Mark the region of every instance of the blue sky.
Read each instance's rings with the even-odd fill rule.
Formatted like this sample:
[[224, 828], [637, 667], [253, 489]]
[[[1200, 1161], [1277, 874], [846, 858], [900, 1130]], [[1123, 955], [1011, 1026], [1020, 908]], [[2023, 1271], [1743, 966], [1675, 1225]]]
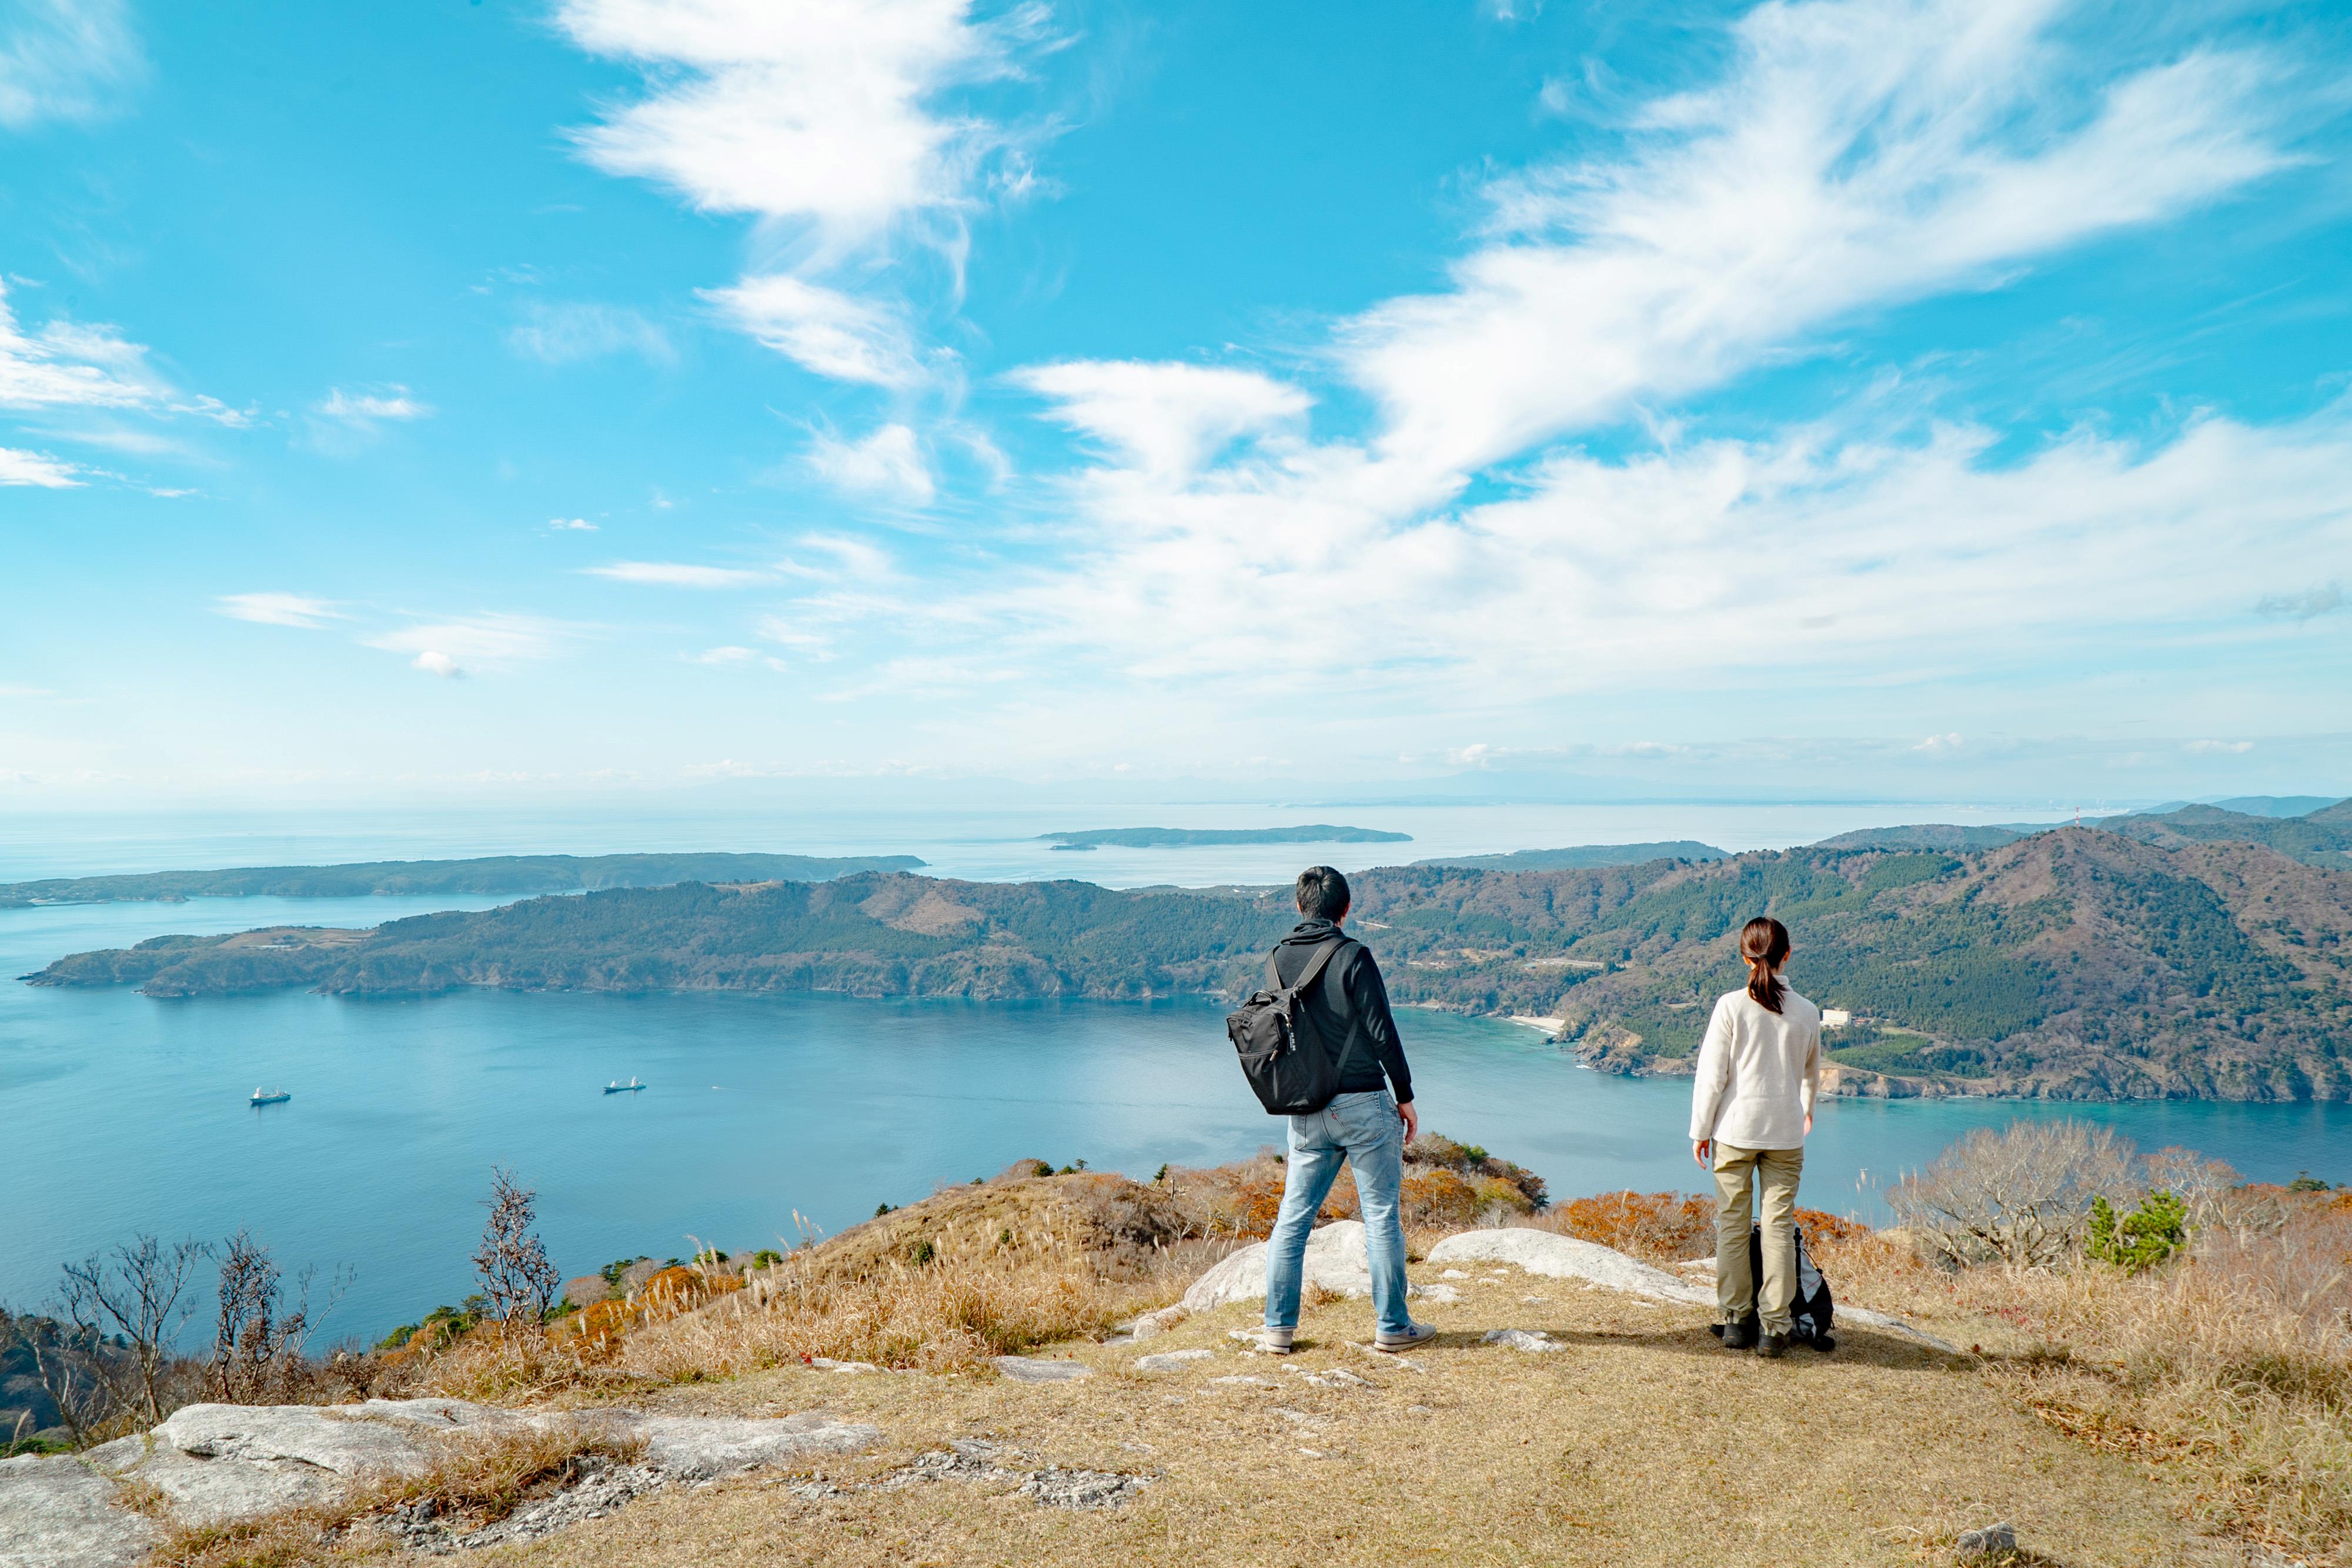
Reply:
[[950, 0], [430, 0], [383, 7], [0, 1], [0, 803], [787, 795], [991, 789], [1304, 796], [1439, 788], [1551, 796], [1796, 794], [2024, 800], [2352, 790], [2352, 187], [2344, 5], [961, 5]]

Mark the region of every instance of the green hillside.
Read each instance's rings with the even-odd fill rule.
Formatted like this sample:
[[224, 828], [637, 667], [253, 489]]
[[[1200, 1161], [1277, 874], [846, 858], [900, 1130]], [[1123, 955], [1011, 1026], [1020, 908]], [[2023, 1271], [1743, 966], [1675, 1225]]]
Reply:
[[[2352, 1099], [2352, 875], [2231, 841], [2168, 849], [2111, 831], [2063, 828], [1977, 854], [1823, 849], [1536, 873], [1422, 864], [1362, 873], [1350, 928], [1377, 952], [1396, 1000], [1462, 1010], [1562, 1017], [1564, 1040], [1595, 1068], [1640, 1074], [1685, 1072], [1713, 998], [1740, 982], [1734, 934], [1752, 914], [1775, 913], [1795, 935], [1791, 983], [1820, 1004], [1853, 1012], [1857, 1027], [1833, 1039], [1845, 1092], [2002, 1092], [2063, 1098]], [[1255, 984], [1265, 950], [1295, 919], [1286, 889], [1108, 890], [1085, 883], [979, 883], [871, 872], [826, 882], [614, 890], [393, 922], [369, 932], [284, 928], [219, 937], [178, 936], [62, 959], [32, 979], [46, 985], [137, 985], [153, 996], [194, 996], [299, 985], [341, 994], [433, 992], [458, 988], [620, 990], [714, 988], [971, 998], [1233, 996]]]

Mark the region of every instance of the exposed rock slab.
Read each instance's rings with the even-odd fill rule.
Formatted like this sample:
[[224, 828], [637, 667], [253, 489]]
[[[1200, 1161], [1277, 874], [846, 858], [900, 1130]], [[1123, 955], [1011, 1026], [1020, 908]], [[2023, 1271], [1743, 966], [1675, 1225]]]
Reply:
[[1094, 1375], [1092, 1368], [1077, 1362], [1035, 1359], [1013, 1355], [993, 1357], [993, 1363], [1002, 1376], [1013, 1381], [1028, 1383], [1054, 1383], [1077, 1380]]
[[1159, 1373], [1181, 1370], [1192, 1363], [1213, 1359], [1213, 1352], [1203, 1349], [1187, 1349], [1141, 1355], [1131, 1364], [1135, 1370], [1147, 1373]]
[[[533, 1508], [538, 1534], [619, 1506], [642, 1491], [681, 1481], [698, 1481], [814, 1455], [856, 1452], [879, 1441], [878, 1429], [813, 1411], [778, 1419], [659, 1416], [627, 1410], [520, 1413], [463, 1401], [425, 1399], [329, 1406], [187, 1406], [144, 1437], [124, 1438], [78, 1456], [0, 1461], [0, 1568], [120, 1568], [135, 1561], [158, 1536], [156, 1524], [118, 1501], [119, 1482], [154, 1487], [177, 1523], [213, 1524], [332, 1500], [359, 1480], [423, 1471], [441, 1455], [440, 1439], [458, 1432], [581, 1425], [646, 1445], [640, 1463], [590, 1478], [594, 1496], [565, 1494]], [[400, 1531], [450, 1542], [429, 1520], [394, 1521]]]
[[1663, 1301], [1713, 1306], [1715, 1292], [1601, 1245], [1543, 1230], [1507, 1228], [1470, 1230], [1448, 1237], [1429, 1250], [1429, 1262], [1456, 1264], [1471, 1260], [1506, 1263], [1542, 1277], [1580, 1280], [1599, 1287]]
[[147, 1519], [119, 1505], [115, 1482], [70, 1456], [34, 1456], [0, 1460], [0, 1568], [131, 1568], [160, 1537], [161, 1531]]

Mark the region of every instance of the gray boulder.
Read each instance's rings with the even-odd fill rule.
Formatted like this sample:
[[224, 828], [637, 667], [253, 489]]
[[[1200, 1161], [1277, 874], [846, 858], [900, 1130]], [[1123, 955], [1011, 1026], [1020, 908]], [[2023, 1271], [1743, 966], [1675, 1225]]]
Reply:
[[1963, 1563], [1978, 1562], [1983, 1559], [2015, 1552], [2018, 1549], [2014, 1529], [2009, 1522], [1998, 1522], [1979, 1529], [1962, 1532], [1956, 1541], [1956, 1557]]
[[[1302, 1286], [1317, 1286], [1340, 1296], [1367, 1297], [1371, 1291], [1364, 1228], [1360, 1221], [1341, 1219], [1311, 1231], [1303, 1259]], [[1203, 1312], [1230, 1303], [1265, 1297], [1266, 1244], [1261, 1241], [1231, 1255], [1206, 1272], [1188, 1290], [1181, 1303], [1188, 1312]]]
[[149, 1520], [119, 1505], [114, 1481], [68, 1455], [0, 1459], [0, 1568], [131, 1568], [160, 1538], [162, 1532]]
[[1138, 1357], [1132, 1364], [1135, 1370], [1147, 1373], [1158, 1373], [1180, 1370], [1195, 1362], [1213, 1359], [1214, 1353], [1204, 1349], [1187, 1349], [1148, 1354]]
[[1427, 1260], [1433, 1264], [1485, 1261], [1508, 1264], [1541, 1277], [1580, 1280], [1599, 1287], [1666, 1301], [1713, 1306], [1715, 1292], [1601, 1245], [1547, 1231], [1528, 1228], [1509, 1228], [1470, 1230], [1444, 1239], [1430, 1250]]

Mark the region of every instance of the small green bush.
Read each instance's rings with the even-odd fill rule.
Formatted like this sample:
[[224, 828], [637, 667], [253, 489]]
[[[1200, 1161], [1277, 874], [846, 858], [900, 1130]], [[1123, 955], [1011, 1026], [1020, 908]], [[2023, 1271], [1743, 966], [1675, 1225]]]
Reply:
[[2089, 1257], [2137, 1273], [2166, 1261], [2181, 1250], [2188, 1238], [2186, 1201], [2168, 1191], [2157, 1190], [2147, 1193], [2132, 1211], [2119, 1217], [2104, 1195], [2094, 1197], [2086, 1245]]

